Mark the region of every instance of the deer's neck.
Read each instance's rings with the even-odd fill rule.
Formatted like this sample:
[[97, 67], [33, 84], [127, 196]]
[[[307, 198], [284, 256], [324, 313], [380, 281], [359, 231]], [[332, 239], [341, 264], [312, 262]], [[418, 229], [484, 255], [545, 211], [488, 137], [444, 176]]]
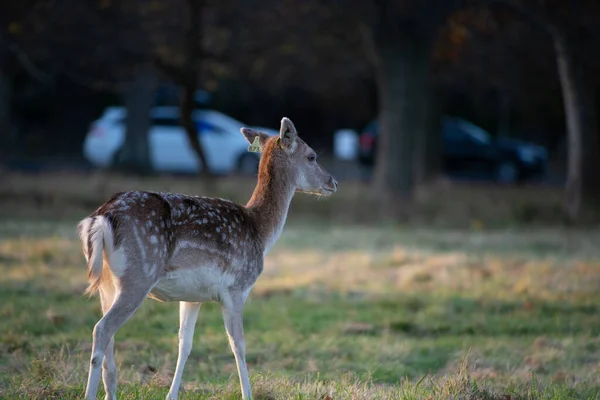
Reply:
[[293, 187], [284, 180], [275, 179], [271, 176], [259, 176], [258, 183], [246, 207], [255, 219], [263, 246], [265, 255], [274, 244], [280, 236], [286, 221], [289, 207], [295, 191]]

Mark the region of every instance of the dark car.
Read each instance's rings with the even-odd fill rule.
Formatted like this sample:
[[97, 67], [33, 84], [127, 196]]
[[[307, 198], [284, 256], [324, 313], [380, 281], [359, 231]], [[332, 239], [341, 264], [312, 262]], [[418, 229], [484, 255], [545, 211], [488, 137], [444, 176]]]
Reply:
[[[501, 183], [512, 183], [543, 176], [546, 171], [548, 160], [547, 150], [543, 147], [536, 144], [511, 138], [493, 138], [488, 132], [466, 120], [452, 117], [445, 117], [442, 122], [442, 135], [443, 148], [442, 152], [444, 172], [449, 174], [466, 175], [473, 177], [486, 177]], [[378, 132], [378, 123], [374, 121], [365, 127], [359, 138], [359, 160], [363, 165], [372, 166], [376, 155]]]

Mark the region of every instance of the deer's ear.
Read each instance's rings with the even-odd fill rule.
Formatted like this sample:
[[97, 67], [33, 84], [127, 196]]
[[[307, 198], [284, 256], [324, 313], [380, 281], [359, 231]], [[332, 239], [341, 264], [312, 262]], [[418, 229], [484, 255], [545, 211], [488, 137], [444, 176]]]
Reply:
[[[270, 137], [266, 133], [262, 132], [249, 128], [241, 127], [240, 131], [246, 139], [250, 144], [249, 151], [258, 152], [262, 152], [267, 141]], [[257, 144], [256, 139], [259, 139]]]
[[296, 143], [297, 133], [296, 129], [294, 125], [290, 119], [285, 116], [281, 121], [280, 136], [280, 140], [281, 146], [285, 149], [293, 151], [295, 147]]

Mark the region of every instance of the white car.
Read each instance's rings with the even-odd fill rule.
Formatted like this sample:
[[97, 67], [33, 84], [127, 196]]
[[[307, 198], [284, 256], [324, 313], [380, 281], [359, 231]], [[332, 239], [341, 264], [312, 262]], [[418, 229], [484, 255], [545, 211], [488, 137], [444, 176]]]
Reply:
[[[215, 110], [195, 110], [192, 115], [211, 170], [217, 174], [228, 174], [234, 172], [245, 174], [256, 174], [259, 160], [260, 154], [248, 152], [248, 143], [240, 132], [240, 128], [247, 125]], [[149, 133], [151, 163], [156, 172], [197, 173], [202, 170], [202, 165], [188, 143], [186, 132], [179, 122], [179, 108], [170, 106], [156, 106], [151, 111], [151, 121]], [[108, 168], [112, 163], [115, 155], [124, 142], [126, 110], [122, 107], [109, 107], [98, 120], [93, 122], [84, 142], [84, 155], [95, 167]], [[271, 135], [279, 134], [273, 129], [255, 128]]]

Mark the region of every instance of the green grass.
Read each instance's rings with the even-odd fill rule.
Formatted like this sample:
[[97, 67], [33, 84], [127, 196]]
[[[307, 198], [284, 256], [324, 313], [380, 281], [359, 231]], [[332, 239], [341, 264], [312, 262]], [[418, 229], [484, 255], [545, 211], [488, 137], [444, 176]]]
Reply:
[[[269, 256], [264, 271], [246, 306], [245, 323], [248, 362], [256, 398], [265, 399], [600, 399], [600, 235], [598, 231], [563, 232], [556, 230], [482, 232], [341, 226], [311, 226], [291, 224]], [[98, 299], [84, 297], [86, 270], [74, 230], [75, 222], [29, 222], [25, 220], [1, 220], [0, 225], [0, 398], [81, 398], [86, 381], [92, 328], [101, 315]], [[120, 399], [163, 399], [167, 393], [177, 357], [178, 305], [147, 300], [139, 311], [115, 336]], [[240, 399], [234, 359], [227, 342], [218, 304], [206, 303], [200, 312], [193, 349], [184, 373], [181, 399]]]

